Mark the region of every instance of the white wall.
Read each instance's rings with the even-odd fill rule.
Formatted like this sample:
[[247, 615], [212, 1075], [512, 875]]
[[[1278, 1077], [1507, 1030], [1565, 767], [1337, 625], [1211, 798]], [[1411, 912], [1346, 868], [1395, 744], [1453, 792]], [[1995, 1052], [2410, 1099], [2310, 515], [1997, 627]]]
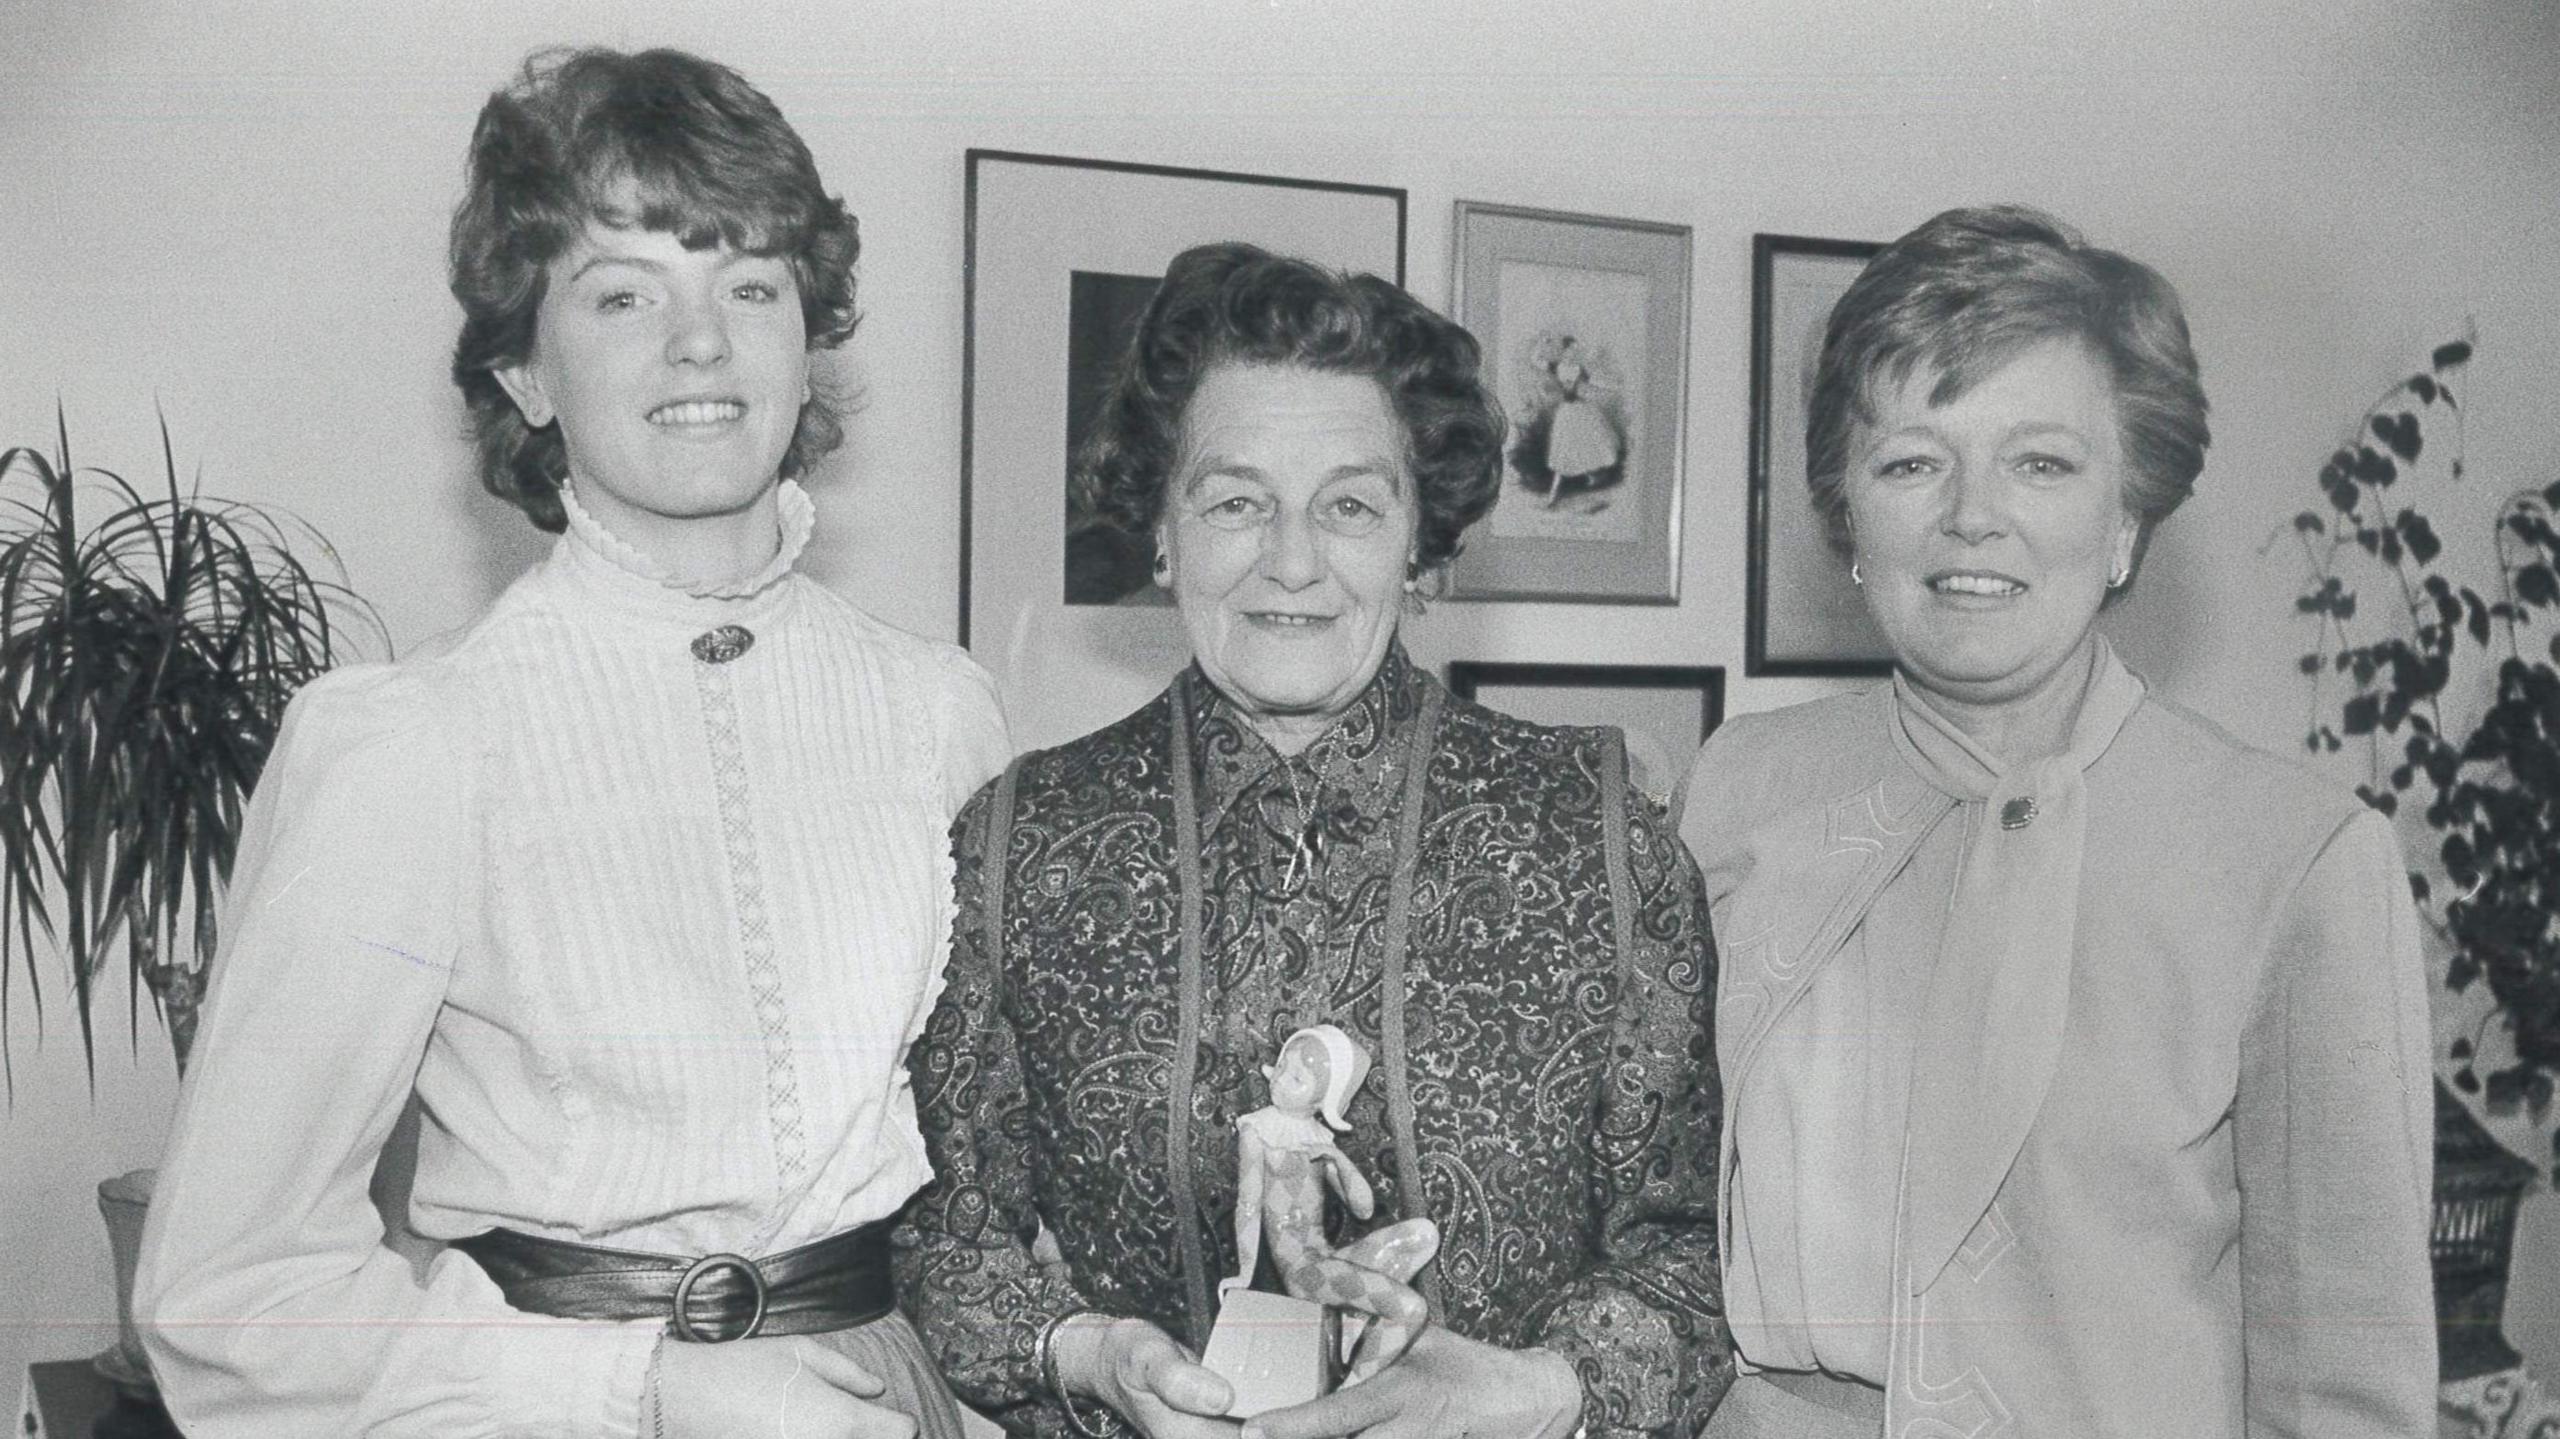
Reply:
[[[456, 316], [442, 286], [442, 236], [472, 115], [527, 48], [549, 42], [676, 43], [731, 61], [775, 95], [865, 222], [864, 323], [846, 365], [871, 398], [821, 489], [820, 574], [887, 618], [945, 636], [956, 620], [962, 149], [985, 146], [1394, 184], [1411, 190], [1410, 282], [1427, 299], [1447, 296], [1450, 201], [1460, 197], [1687, 223], [1696, 236], [1683, 603], [1667, 608], [1443, 605], [1414, 630], [1420, 656], [1726, 664], [1733, 710], [1782, 704], [1814, 688], [1742, 676], [1749, 236], [1759, 230], [1886, 239], [1947, 204], [2006, 198], [2041, 204], [2165, 271], [2185, 292], [2215, 404], [2216, 445], [2198, 497], [2163, 533], [2141, 592], [2115, 619], [2122, 647], [2168, 691], [2265, 745], [2290, 746], [2302, 723], [2290, 567], [2257, 546], [2312, 495], [2311, 472], [2365, 402], [2474, 313], [2483, 351], [2465, 394], [2476, 484], [2550, 479], [2560, 456], [2560, 278], [2559, 17], [2541, 0], [2249, 6], [2203, 0], [1946, 0], [1942, 3], [1336, 0], [828, 5], [782, 22], [734, 5], [425, 3], [342, 13], [272, 4], [13, 0], [0, 27], [0, 441], [41, 439], [60, 400], [85, 460], [149, 472], [155, 403], [211, 492], [290, 506], [331, 537], [403, 646], [468, 618], [540, 543], [472, 483], [444, 363]], [[15, 1107], [0, 1117], [0, 1377], [23, 1356], [81, 1353], [108, 1306], [88, 1187], [155, 1151], [171, 1095], [165, 1059], [108, 1054], [92, 1102], [58, 1010], [40, 1047], [20, 1006]], [[2515, 1327], [2560, 1378], [2560, 1206], [2543, 1200]]]

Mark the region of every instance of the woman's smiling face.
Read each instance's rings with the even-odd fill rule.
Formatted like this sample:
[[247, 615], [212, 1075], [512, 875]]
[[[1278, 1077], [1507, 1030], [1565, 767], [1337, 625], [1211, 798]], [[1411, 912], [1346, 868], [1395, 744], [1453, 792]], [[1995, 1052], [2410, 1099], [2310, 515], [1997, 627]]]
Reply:
[[1363, 375], [1323, 372], [1301, 367], [1226, 364], [1205, 375], [1186, 408], [1157, 538], [1171, 574], [1166, 578], [1204, 674], [1273, 744], [1293, 753], [1347, 708], [1375, 675], [1397, 629], [1419, 521], [1405, 459], [1407, 438], [1378, 383]]
[[794, 273], [784, 259], [717, 246], [694, 250], [667, 232], [590, 224], [583, 238], [551, 263], [531, 358], [498, 374], [532, 425], [559, 423], [581, 502], [616, 536], [649, 550], [665, 534], [705, 520], [724, 521], [749, 512], [773, 487], [809, 391], [806, 332]]
[[1939, 372], [1917, 366], [1901, 385], [1872, 392], [1873, 421], [1852, 428], [1846, 487], [1857, 558], [1869, 607], [1913, 684], [1967, 705], [1999, 704], [2038, 693], [2085, 651], [2111, 578], [2129, 570], [2140, 524], [2124, 507], [2124, 454], [2111, 377], [2094, 355], [2074, 339], [2038, 343], [1944, 406], [1929, 403]]

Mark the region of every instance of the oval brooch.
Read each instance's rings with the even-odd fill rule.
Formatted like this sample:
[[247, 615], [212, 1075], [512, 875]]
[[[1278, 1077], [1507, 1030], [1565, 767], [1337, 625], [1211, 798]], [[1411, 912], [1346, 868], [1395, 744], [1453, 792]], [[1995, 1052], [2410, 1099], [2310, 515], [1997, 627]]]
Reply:
[[743, 626], [731, 624], [719, 626], [700, 635], [691, 641], [691, 651], [698, 660], [707, 664], [722, 664], [734, 660], [748, 652], [755, 642], [755, 635]]

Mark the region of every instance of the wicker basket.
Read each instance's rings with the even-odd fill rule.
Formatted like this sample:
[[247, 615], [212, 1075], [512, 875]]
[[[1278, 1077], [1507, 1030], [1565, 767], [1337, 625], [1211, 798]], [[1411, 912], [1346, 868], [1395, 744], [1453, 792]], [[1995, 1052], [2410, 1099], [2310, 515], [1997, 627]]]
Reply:
[[2505, 1151], [2440, 1081], [2435, 1085], [2436, 1132], [2431, 1250], [2439, 1334], [2440, 1378], [2448, 1383], [2516, 1367], [2523, 1361], [2500, 1330], [2521, 1196], [2536, 1176], [2535, 1166]]

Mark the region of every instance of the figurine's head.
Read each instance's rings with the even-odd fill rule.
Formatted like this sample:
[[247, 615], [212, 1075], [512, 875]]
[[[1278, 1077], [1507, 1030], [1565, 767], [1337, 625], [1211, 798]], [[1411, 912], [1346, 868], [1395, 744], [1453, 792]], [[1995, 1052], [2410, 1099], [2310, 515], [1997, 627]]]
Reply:
[[1350, 1100], [1364, 1082], [1371, 1062], [1366, 1052], [1336, 1025], [1324, 1024], [1299, 1029], [1284, 1042], [1274, 1064], [1263, 1067], [1274, 1107], [1299, 1116], [1320, 1112], [1326, 1124], [1338, 1131], [1349, 1128], [1345, 1112]]

